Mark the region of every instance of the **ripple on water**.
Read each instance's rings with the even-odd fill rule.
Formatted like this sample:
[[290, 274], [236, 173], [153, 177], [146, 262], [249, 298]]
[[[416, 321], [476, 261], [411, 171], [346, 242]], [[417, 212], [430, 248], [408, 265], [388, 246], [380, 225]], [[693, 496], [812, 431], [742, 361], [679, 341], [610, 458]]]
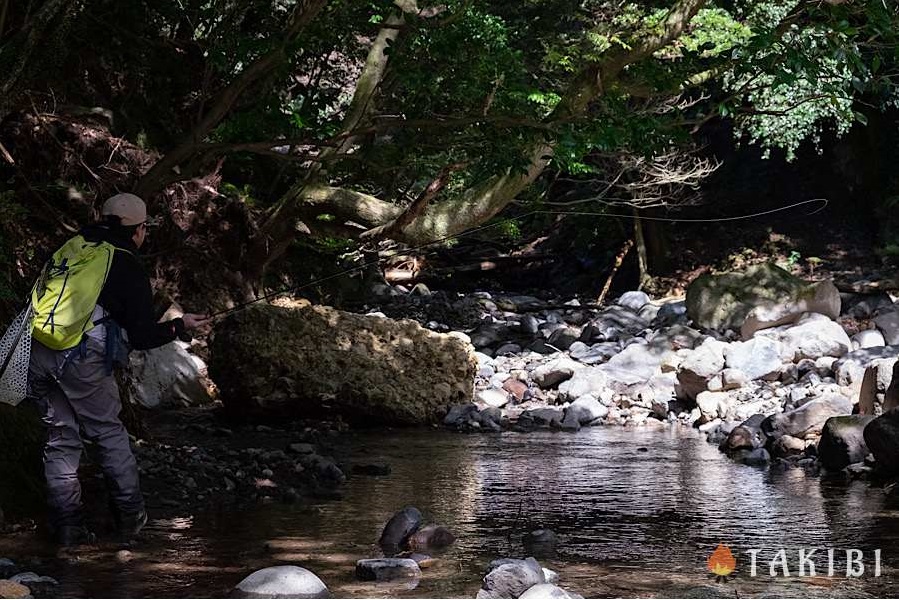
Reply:
[[[314, 570], [338, 596], [473, 596], [489, 560], [502, 556], [523, 556], [521, 536], [532, 529], [551, 528], [558, 536], [558, 557], [543, 563], [561, 574], [563, 586], [591, 596], [835, 596], [896, 595], [899, 591], [894, 565], [899, 566], [899, 508], [886, 505], [882, 493], [859, 482], [848, 484], [818, 479], [798, 470], [767, 470], [735, 464], [690, 430], [655, 431], [599, 427], [572, 434], [549, 432], [462, 435], [439, 431], [356, 432], [335, 440], [334, 456], [346, 465], [386, 462], [393, 468], [387, 477], [351, 476], [343, 500], [306, 506], [271, 504], [240, 512], [210, 512], [185, 519], [151, 523], [146, 542], [127, 565], [112, 565], [101, 556], [67, 567], [77, 585], [64, 590], [74, 596], [220, 596], [251, 570], [277, 563], [299, 563]], [[413, 503], [430, 519], [451, 528], [458, 540], [425, 575], [416, 591], [376, 587], [353, 580], [354, 561], [373, 556], [382, 526], [397, 509]], [[841, 579], [792, 580], [746, 577], [746, 548], [761, 548], [768, 557], [776, 548], [883, 548], [884, 577], [847, 582]], [[727, 584], [709, 579], [705, 559], [720, 542], [729, 545], [737, 556], [739, 570]]]

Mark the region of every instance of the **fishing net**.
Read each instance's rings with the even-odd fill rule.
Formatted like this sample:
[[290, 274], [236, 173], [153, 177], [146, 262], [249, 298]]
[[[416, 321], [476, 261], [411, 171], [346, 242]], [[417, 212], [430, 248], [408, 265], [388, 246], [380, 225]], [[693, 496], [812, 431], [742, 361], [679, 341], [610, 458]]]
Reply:
[[0, 402], [16, 406], [27, 396], [27, 382], [31, 348], [32, 316], [32, 308], [30, 304], [16, 318], [0, 340]]

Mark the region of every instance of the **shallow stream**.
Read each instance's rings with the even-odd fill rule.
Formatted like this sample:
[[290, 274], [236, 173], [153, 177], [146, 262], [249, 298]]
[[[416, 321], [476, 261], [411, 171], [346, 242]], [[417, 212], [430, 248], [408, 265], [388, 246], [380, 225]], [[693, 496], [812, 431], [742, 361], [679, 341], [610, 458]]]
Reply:
[[[866, 483], [832, 480], [797, 469], [760, 469], [733, 463], [691, 430], [654, 431], [597, 427], [570, 434], [548, 432], [463, 435], [434, 430], [346, 434], [337, 440], [333, 455], [350, 471], [353, 464], [389, 463], [393, 473], [384, 477], [350, 476], [343, 499], [291, 505], [274, 503], [239, 512], [229, 511], [153, 521], [129, 562], [117, 562], [114, 548], [86, 552], [74, 560], [48, 559], [40, 571], [62, 582], [52, 594], [81, 597], [220, 597], [252, 570], [281, 563], [301, 564], [317, 573], [336, 596], [474, 597], [487, 564], [497, 557], [529, 555], [520, 542], [524, 532], [549, 527], [558, 535], [558, 555], [540, 561], [561, 575], [560, 586], [586, 596], [850, 596], [899, 596], [899, 507]], [[355, 560], [379, 555], [375, 543], [388, 517], [408, 503], [419, 507], [427, 519], [455, 532], [458, 541], [428, 570], [414, 591], [359, 582], [353, 577]], [[737, 560], [737, 572], [721, 583], [708, 572], [706, 560], [720, 542], [729, 546]], [[844, 549], [864, 550], [865, 577], [846, 580]], [[798, 549], [817, 549], [818, 577], [798, 578]], [[769, 576], [769, 563], [778, 549], [786, 549], [791, 578]], [[828, 548], [836, 548], [836, 576], [826, 577]], [[758, 577], [751, 577], [748, 549], [758, 549]], [[874, 549], [881, 548], [881, 577], [874, 577]], [[9, 540], [0, 547], [0, 555], [10, 554]], [[21, 547], [20, 551], [41, 554], [41, 548]]]

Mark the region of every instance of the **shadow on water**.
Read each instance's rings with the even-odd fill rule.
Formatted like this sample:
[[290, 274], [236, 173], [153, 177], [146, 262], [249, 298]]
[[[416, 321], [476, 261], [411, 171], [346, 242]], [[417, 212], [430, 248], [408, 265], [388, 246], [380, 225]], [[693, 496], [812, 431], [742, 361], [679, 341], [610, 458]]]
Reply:
[[[68, 561], [48, 559], [44, 571], [62, 581], [53, 594], [86, 597], [136, 597], [221, 596], [251, 570], [282, 563], [302, 564], [317, 573], [337, 596], [474, 597], [487, 563], [500, 556], [527, 556], [521, 535], [538, 528], [551, 528], [558, 537], [558, 554], [541, 562], [560, 573], [562, 586], [587, 596], [895, 596], [899, 591], [899, 506], [889, 506], [881, 491], [861, 482], [850, 483], [808, 475], [800, 469], [759, 469], [732, 463], [690, 430], [652, 431], [618, 428], [591, 428], [572, 435], [549, 432], [460, 435], [439, 431], [415, 431], [351, 433], [336, 441], [333, 454], [346, 467], [386, 461], [393, 469], [388, 477], [351, 476], [343, 500], [299, 505], [270, 504], [243, 511], [215, 512], [152, 522], [143, 541], [127, 562], [117, 562], [114, 547], [92, 550]], [[380, 555], [375, 543], [388, 517], [408, 503], [420, 508], [428, 521], [446, 525], [458, 539], [424, 575], [416, 590], [380, 587], [354, 580], [354, 561]], [[826, 558], [817, 560], [817, 577], [797, 578], [797, 550], [837, 548], [863, 549], [869, 576], [847, 581], [841, 560], [835, 577], [826, 577]], [[737, 558], [737, 571], [724, 583], [716, 583], [707, 571], [706, 560], [720, 542], [730, 546]], [[28, 537], [14, 551], [6, 539], [0, 545], [0, 555], [46, 555], [50, 551]], [[787, 549], [792, 578], [769, 576], [769, 561], [778, 549]], [[759, 549], [758, 577], [749, 577], [749, 549]], [[882, 577], [872, 577], [874, 548], [882, 548]]]

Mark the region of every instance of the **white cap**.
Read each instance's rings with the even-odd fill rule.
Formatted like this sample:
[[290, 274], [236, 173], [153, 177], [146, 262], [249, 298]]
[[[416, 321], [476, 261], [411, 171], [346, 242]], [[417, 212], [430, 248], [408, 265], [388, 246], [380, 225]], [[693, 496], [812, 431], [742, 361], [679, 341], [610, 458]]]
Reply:
[[104, 216], [119, 216], [122, 225], [127, 226], [134, 226], [147, 222], [147, 215], [146, 206], [143, 200], [134, 194], [126, 193], [121, 193], [113, 196], [106, 200], [102, 206], [101, 213]]

